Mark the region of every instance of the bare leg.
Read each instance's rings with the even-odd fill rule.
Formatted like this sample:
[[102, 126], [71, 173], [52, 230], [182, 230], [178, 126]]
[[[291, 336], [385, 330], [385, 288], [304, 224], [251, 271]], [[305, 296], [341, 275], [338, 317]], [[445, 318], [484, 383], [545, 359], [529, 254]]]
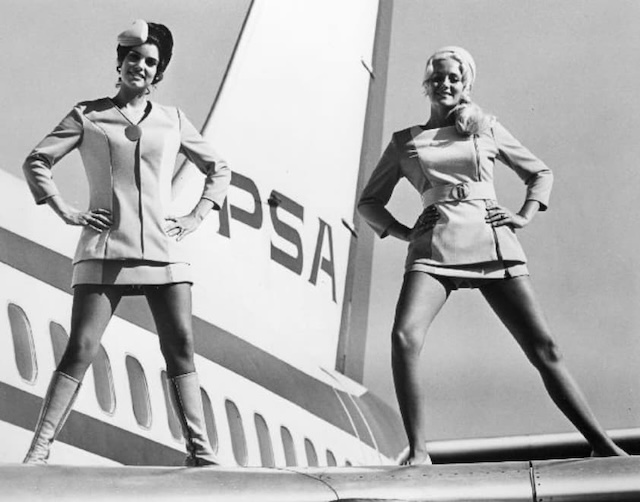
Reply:
[[70, 339], [57, 370], [82, 382], [84, 375], [98, 352], [102, 336], [122, 296], [120, 289], [116, 287], [107, 287], [100, 285], [79, 285], [74, 288], [74, 293], [72, 310]]
[[185, 465], [194, 467], [219, 464], [219, 460], [212, 448], [207, 433], [199, 381], [194, 364], [194, 344], [192, 326], [191, 285], [187, 283], [145, 287], [145, 293], [155, 321], [160, 341], [161, 348], [167, 367], [175, 408], [185, 437], [187, 453]]
[[190, 373], [195, 371], [194, 358], [194, 345], [192, 327], [191, 285], [187, 283], [180, 283], [166, 285], [145, 287], [145, 294], [152, 312], [157, 329], [162, 353], [166, 362], [168, 375], [172, 377]]
[[496, 282], [480, 289], [486, 299], [524, 351], [527, 357], [540, 373], [545, 386], [553, 401], [589, 442], [596, 456], [626, 455], [624, 451], [614, 444], [600, 425], [590, 409], [585, 398], [567, 368], [557, 345], [552, 336], [528, 275]]
[[85, 285], [75, 287], [73, 301], [70, 338], [61, 361], [53, 375], [43, 402], [31, 445], [24, 459], [24, 463], [33, 464], [46, 464], [51, 446], [62, 428], [71, 410], [85, 373], [97, 353], [102, 335], [120, 299], [121, 295], [118, 289], [95, 285]]
[[397, 305], [394, 325], [392, 333], [392, 366], [396, 393], [409, 443], [409, 456], [401, 464], [406, 465], [415, 465], [423, 463], [428, 459], [425, 443], [426, 439], [426, 401], [419, 366], [419, 358], [428, 329], [448, 297], [450, 290], [442, 283], [431, 275], [420, 272], [409, 272], [405, 276]]

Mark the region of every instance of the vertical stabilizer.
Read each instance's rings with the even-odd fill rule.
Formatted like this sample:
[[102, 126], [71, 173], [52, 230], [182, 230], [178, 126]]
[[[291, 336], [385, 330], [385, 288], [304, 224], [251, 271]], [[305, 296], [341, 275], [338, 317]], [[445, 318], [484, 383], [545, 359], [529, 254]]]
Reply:
[[[378, 4], [369, 0], [270, 1], [254, 0], [226, 78], [204, 131], [235, 172], [227, 201], [217, 219], [211, 217], [190, 243], [197, 258], [192, 261], [198, 278], [194, 296], [195, 314], [286, 360], [335, 368], [346, 293], [351, 297], [349, 262], [357, 258], [352, 250], [355, 201], [361, 179], [363, 140], [373, 143], [365, 129], [371, 74]], [[198, 184], [180, 183], [183, 187], [177, 202], [187, 208], [198, 195]], [[182, 181], [193, 175], [194, 168], [186, 167], [179, 175]]]

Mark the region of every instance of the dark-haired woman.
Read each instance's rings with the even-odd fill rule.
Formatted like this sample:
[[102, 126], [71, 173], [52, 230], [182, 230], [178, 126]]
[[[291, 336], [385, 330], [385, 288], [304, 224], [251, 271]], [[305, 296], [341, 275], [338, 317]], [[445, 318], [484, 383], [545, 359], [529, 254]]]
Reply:
[[[207, 437], [198, 378], [195, 371], [191, 311], [191, 280], [188, 260], [183, 253], [181, 240], [196, 229], [212, 208], [219, 209], [223, 202], [230, 179], [228, 167], [179, 109], [152, 102], [148, 98], [152, 87], [161, 81], [172, 55], [173, 39], [170, 30], [163, 25], [139, 20], [118, 36], [117, 54], [119, 79], [117, 96], [78, 103], [55, 129], [40, 142], [26, 159], [23, 169], [36, 203], [49, 205], [67, 224], [83, 226], [74, 259], [72, 283], [74, 290], [69, 343], [49, 385], [25, 463], [46, 463], [51, 445], [70, 412], [84, 376], [99, 348], [101, 338], [121, 298], [130, 294], [144, 294], [153, 315], [188, 453], [185, 464], [192, 466], [216, 464], [217, 460]], [[89, 210], [81, 211], [67, 205], [52, 180], [52, 166], [73, 149], [79, 149], [90, 186]], [[205, 175], [204, 188], [200, 199], [188, 215], [170, 218], [171, 180], [178, 152], [185, 154]]]
[[[423, 85], [432, 107], [428, 123], [396, 132], [362, 193], [359, 205], [359, 212], [382, 238], [388, 235], [409, 242], [405, 276], [397, 306], [392, 336], [392, 363], [396, 393], [409, 441], [409, 452], [402, 464], [413, 465], [431, 462], [425, 447], [426, 423], [425, 396], [421, 387], [419, 356], [429, 327], [452, 291], [461, 288], [478, 288], [539, 372], [546, 388], [555, 403], [589, 441], [595, 455], [624, 455], [598, 423], [577, 385], [569, 373], [545, 320], [528, 275], [525, 256], [514, 232], [529, 224], [536, 213], [547, 208], [552, 182], [551, 171], [493, 118], [483, 113], [469, 98], [477, 67], [470, 54], [460, 47], [444, 47], [428, 58]], [[493, 166], [497, 158], [515, 171], [527, 186], [525, 201], [516, 214], [497, 203], [493, 182]], [[404, 176], [421, 195], [424, 211], [411, 229], [397, 221], [385, 208], [397, 183]]]

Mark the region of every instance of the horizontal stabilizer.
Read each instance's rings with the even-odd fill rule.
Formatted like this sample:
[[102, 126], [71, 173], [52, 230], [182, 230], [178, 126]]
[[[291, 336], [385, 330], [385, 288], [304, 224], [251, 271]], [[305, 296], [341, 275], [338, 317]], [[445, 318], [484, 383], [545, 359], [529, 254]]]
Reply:
[[[583, 436], [577, 432], [566, 433], [543, 434], [497, 437], [433, 441], [427, 442], [427, 449], [435, 463], [457, 463], [511, 461], [580, 458], [590, 456], [591, 448]], [[628, 453], [635, 455], [640, 454], [640, 428], [607, 430], [607, 432], [614, 442]]]

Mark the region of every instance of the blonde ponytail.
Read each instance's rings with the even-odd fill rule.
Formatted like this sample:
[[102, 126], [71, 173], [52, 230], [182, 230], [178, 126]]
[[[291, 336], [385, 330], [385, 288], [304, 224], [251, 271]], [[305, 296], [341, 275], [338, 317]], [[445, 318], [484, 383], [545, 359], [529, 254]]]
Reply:
[[486, 113], [476, 104], [466, 99], [451, 111], [455, 117], [455, 127], [460, 134], [471, 136], [480, 134], [490, 128], [496, 118]]

